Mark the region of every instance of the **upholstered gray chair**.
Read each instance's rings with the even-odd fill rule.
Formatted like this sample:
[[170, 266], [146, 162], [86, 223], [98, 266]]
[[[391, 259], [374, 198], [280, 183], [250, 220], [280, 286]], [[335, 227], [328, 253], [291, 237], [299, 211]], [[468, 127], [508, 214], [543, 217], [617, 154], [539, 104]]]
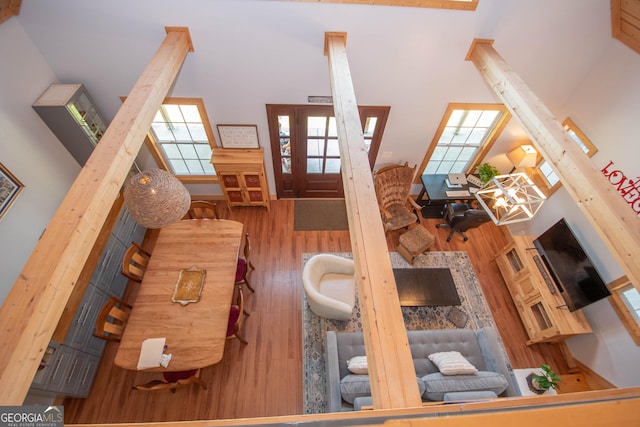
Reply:
[[354, 264], [352, 260], [329, 254], [318, 254], [308, 260], [303, 269], [303, 285], [310, 308], [317, 315], [325, 318], [337, 320], [350, 320], [355, 303], [355, 289]]

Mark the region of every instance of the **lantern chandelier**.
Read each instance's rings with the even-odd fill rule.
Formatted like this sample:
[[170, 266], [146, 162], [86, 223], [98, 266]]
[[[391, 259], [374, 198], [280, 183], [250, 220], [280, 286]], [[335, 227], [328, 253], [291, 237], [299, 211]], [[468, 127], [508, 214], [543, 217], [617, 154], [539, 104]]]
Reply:
[[502, 175], [496, 176], [490, 181], [480, 190], [475, 193], [475, 197], [497, 225], [503, 225], [530, 220], [539, 209], [546, 198], [542, 192], [538, 189], [527, 175], [523, 173], [513, 173], [515, 174]]

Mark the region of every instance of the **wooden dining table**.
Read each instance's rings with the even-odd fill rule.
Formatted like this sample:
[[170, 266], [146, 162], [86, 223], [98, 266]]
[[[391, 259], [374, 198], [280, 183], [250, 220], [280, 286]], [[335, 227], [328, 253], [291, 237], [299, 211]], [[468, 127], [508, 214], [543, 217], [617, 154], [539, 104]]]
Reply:
[[[143, 341], [152, 338], [166, 338], [166, 352], [172, 356], [168, 366], [147, 369], [161, 371], [181, 371], [201, 368], [218, 363], [223, 357], [230, 308], [232, 301], [238, 255], [243, 233], [243, 224], [235, 221], [219, 219], [183, 220], [161, 229], [135, 300], [115, 357], [114, 365], [136, 371]], [[172, 301], [181, 270], [189, 269], [194, 266], [207, 271], [199, 300], [185, 305]]]

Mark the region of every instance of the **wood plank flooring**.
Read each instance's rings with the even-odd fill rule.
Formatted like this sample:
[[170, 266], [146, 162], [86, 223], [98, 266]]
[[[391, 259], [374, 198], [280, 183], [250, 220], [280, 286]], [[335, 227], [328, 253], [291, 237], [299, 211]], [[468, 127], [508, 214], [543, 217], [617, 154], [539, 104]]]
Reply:
[[[252, 242], [252, 261], [256, 268], [249, 277], [256, 294], [249, 293], [246, 299], [250, 315], [244, 323], [244, 335], [250, 344], [245, 346], [236, 340], [228, 340], [223, 359], [220, 363], [202, 370], [202, 378], [208, 385], [208, 391], [195, 387], [179, 389], [176, 393], [133, 391], [130, 386], [157, 378], [157, 373], [132, 372], [113, 366], [113, 360], [118, 343], [108, 343], [90, 396], [85, 399], [69, 399], [65, 401], [65, 422], [73, 423], [148, 422], [211, 419], [225, 419], [302, 414], [301, 278], [302, 254], [306, 252], [351, 252], [348, 231], [293, 231], [293, 200], [272, 201], [270, 212], [262, 208], [235, 208], [230, 213], [221, 201], [217, 203], [221, 216], [243, 222]], [[507, 243], [502, 231], [491, 223], [468, 232], [469, 240], [463, 243], [461, 236], [454, 236], [450, 242], [446, 243], [447, 229], [435, 229], [438, 219], [423, 219], [423, 225], [437, 237], [432, 251], [467, 251], [475, 269], [514, 368], [526, 368], [548, 363], [560, 373], [569, 373], [569, 368], [559, 346], [551, 344], [526, 345], [526, 333], [492, 256]], [[393, 250], [398, 241], [399, 232], [387, 235], [388, 247]], [[138, 284], [131, 282], [126, 299], [134, 300]], [[149, 233], [147, 247], [152, 249], [156, 233]]]

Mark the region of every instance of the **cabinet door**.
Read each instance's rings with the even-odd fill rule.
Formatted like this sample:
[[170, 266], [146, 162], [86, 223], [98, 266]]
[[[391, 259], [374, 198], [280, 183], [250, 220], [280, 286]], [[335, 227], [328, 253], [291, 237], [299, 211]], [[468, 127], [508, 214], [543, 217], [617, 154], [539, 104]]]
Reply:
[[240, 180], [237, 174], [233, 173], [224, 173], [220, 175], [220, 177], [226, 189], [240, 189], [241, 187]]
[[52, 362], [51, 372], [44, 387], [45, 390], [54, 391], [62, 391], [67, 374], [70, 370], [74, 354], [74, 350], [65, 346], [60, 346], [57, 350], [53, 361]]
[[114, 277], [109, 287], [107, 294], [115, 296], [122, 298], [123, 296], [129, 281], [128, 278], [123, 275], [118, 273]]
[[112, 235], [107, 244], [99, 265], [100, 272], [96, 271], [91, 279], [91, 283], [105, 292], [108, 293], [111, 284], [115, 276], [121, 274], [121, 265], [122, 259], [127, 248], [120, 241]]
[[252, 173], [244, 173], [243, 178], [247, 192], [248, 197], [248, 201], [252, 203], [263, 203], [265, 200], [264, 196], [264, 192], [262, 184], [262, 178], [260, 174]]
[[99, 365], [100, 361], [99, 357], [88, 355], [84, 367], [79, 373], [79, 375], [76, 381], [76, 388], [73, 394], [78, 397], [86, 397], [88, 396], [95, 378]]
[[112, 236], [108, 241], [98, 263], [90, 281], [91, 283], [105, 291], [113, 273], [114, 263], [118, 261], [118, 248], [122, 246], [120, 242]]
[[142, 241], [137, 240], [134, 238], [134, 234], [138, 225], [130, 214], [126, 206], [123, 206], [118, 219], [111, 233], [116, 236], [121, 243], [127, 247], [131, 244], [132, 241], [136, 241], [138, 243], [142, 243]]
[[57, 354], [56, 356], [57, 351], [60, 346], [56, 341], [50, 341], [49, 345], [45, 351], [44, 355], [39, 368], [34, 377], [32, 384], [33, 388], [43, 389], [46, 385], [53, 371], [56, 364]]
[[89, 392], [97, 370], [99, 362], [99, 358], [77, 350], [73, 355], [70, 368], [66, 374], [62, 390], [63, 395], [81, 397], [86, 397]]
[[65, 345], [78, 350], [83, 350], [96, 355], [101, 355], [105, 345], [104, 340], [94, 337], [93, 333], [97, 316], [108, 297], [100, 290], [90, 285], [85, 293], [79, 309], [76, 313], [73, 324], [68, 333], [65, 341]]
[[551, 314], [552, 312], [542, 298], [538, 297], [534, 297], [527, 301], [517, 300], [517, 305], [531, 341], [531, 343], [535, 343], [549, 341], [557, 341], [560, 337], [560, 333], [558, 327], [554, 324], [554, 320]]
[[515, 246], [511, 245], [501, 251], [496, 257], [496, 262], [504, 279], [508, 284], [519, 279], [528, 274], [529, 271], [525, 264], [524, 260]]

